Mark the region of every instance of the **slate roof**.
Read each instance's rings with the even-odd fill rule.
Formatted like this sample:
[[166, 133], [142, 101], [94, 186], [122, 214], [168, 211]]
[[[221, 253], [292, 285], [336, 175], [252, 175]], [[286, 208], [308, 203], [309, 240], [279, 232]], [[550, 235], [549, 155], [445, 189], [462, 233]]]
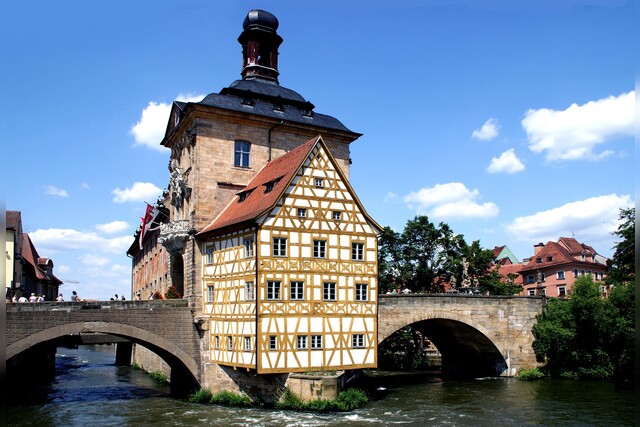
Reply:
[[[200, 236], [212, 231], [239, 224], [251, 222], [266, 212], [273, 208], [284, 191], [287, 187], [314, 146], [323, 140], [318, 136], [266, 164], [254, 177], [246, 187], [236, 195], [223, 211], [207, 226], [196, 234]], [[267, 193], [265, 184], [274, 182], [273, 189]], [[245, 199], [240, 201], [242, 194], [246, 195]]]
[[[298, 93], [290, 89], [281, 86], [276, 82], [258, 78], [237, 80], [228, 87], [223, 89], [218, 93], [211, 93], [197, 104], [234, 111], [254, 114], [280, 120], [314, 126], [361, 135], [351, 131], [338, 120], [331, 116], [314, 112], [314, 105], [306, 100]], [[179, 102], [175, 103], [182, 111], [186, 104]]]

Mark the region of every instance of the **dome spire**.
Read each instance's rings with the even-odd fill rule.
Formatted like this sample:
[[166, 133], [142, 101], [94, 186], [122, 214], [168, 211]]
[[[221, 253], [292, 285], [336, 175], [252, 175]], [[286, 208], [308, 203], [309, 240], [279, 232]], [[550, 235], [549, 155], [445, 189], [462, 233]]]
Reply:
[[256, 9], [249, 11], [243, 23], [243, 31], [237, 41], [242, 45], [243, 53], [243, 65], [241, 73], [243, 80], [257, 78], [261, 78], [273, 81], [278, 82], [278, 49], [283, 40], [276, 32], [279, 24], [277, 18], [270, 13], [265, 11]]

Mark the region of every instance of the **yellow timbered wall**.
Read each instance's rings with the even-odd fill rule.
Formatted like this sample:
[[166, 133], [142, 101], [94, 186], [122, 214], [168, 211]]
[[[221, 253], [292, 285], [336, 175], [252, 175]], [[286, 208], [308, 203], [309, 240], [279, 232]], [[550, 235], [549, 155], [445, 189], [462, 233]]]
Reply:
[[[258, 233], [259, 266], [258, 277], [258, 371], [262, 373], [273, 372], [289, 372], [328, 369], [352, 369], [376, 366], [377, 254], [376, 232], [368, 222], [322, 146], [318, 145], [273, 211], [262, 219]], [[273, 238], [286, 239], [286, 256], [273, 256]], [[281, 288], [280, 299], [268, 299], [268, 281], [280, 281]], [[292, 300], [292, 282], [304, 282], [303, 300]], [[328, 301], [324, 298], [324, 283], [335, 283], [335, 299]], [[352, 260], [353, 243], [362, 244], [362, 260]], [[318, 253], [314, 253], [314, 241], [325, 241], [324, 257], [317, 257]], [[356, 300], [356, 284], [366, 286], [366, 295], [362, 301]], [[321, 336], [321, 349], [311, 349], [313, 336]], [[299, 336], [306, 336], [307, 349], [297, 349]], [[354, 334], [362, 337], [362, 345], [354, 348]], [[277, 343], [273, 349], [273, 336]]]
[[[202, 296], [204, 306], [203, 313], [210, 316], [210, 360], [223, 364], [251, 368], [255, 368], [256, 363], [255, 326], [256, 311], [255, 298], [251, 299], [251, 295], [247, 295], [247, 282], [252, 283], [255, 290], [255, 256], [246, 253], [245, 240], [255, 241], [255, 230], [245, 230], [240, 232], [222, 236], [206, 242], [203, 246], [203, 271], [204, 269]], [[255, 249], [255, 243], [250, 249]]]

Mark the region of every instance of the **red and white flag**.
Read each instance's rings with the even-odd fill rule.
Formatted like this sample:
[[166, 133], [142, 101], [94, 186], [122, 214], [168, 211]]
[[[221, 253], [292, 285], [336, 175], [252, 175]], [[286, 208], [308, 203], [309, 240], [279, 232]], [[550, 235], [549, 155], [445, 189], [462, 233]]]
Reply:
[[155, 207], [147, 203], [147, 206], [145, 215], [142, 219], [142, 223], [141, 228], [139, 239], [139, 246], [142, 251], [143, 248], [143, 241], [145, 233], [149, 230], [152, 224], [155, 220], [159, 213], [159, 210]]

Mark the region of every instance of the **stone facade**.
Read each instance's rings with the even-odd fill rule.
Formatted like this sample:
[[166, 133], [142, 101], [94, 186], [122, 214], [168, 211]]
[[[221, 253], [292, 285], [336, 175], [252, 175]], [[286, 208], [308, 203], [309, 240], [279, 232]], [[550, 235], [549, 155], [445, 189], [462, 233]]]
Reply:
[[544, 299], [537, 297], [495, 297], [456, 295], [381, 295], [379, 301], [378, 344], [398, 330], [410, 324], [430, 339], [442, 354], [443, 371], [460, 372], [464, 364], [471, 363], [470, 369], [477, 369], [481, 376], [514, 376], [520, 368], [538, 366], [532, 346], [533, 338], [531, 330], [536, 322], [536, 316], [542, 313]]

